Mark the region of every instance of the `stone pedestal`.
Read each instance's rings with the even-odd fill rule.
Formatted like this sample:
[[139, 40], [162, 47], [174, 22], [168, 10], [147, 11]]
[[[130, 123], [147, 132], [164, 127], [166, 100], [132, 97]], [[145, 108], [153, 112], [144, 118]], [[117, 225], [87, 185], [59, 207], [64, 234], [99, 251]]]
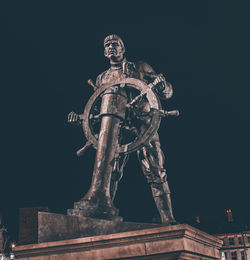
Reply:
[[220, 255], [219, 250], [222, 245], [222, 241], [215, 237], [190, 226], [183, 224], [171, 226], [164, 226], [111, 234], [92, 236], [67, 240], [41, 243], [15, 247], [15, 253], [19, 260], [86, 260], [90, 259], [94, 260], [103, 259], [174, 259], [198, 260], [205, 259], [203, 260], [219, 259]]
[[144, 223], [124, 222], [123, 223], [122, 218], [118, 218], [115, 220], [96, 219], [85, 217], [71, 216], [60, 214], [49, 213], [43, 212], [39, 212], [38, 217], [38, 242], [50, 242], [55, 241], [66, 240], [76, 238], [95, 236], [109, 234], [119, 233], [129, 231], [144, 229], [155, 227], [161, 227], [161, 224]]

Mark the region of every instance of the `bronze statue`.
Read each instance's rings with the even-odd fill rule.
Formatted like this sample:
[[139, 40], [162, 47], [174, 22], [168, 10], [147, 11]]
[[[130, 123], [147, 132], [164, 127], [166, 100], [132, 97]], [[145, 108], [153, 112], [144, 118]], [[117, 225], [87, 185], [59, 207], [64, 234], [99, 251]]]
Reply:
[[170, 98], [173, 93], [172, 85], [166, 81], [162, 74], [158, 74], [153, 70], [151, 66], [144, 62], [128, 62], [124, 56], [125, 48], [122, 39], [118, 36], [113, 34], [108, 36], [104, 40], [104, 55], [110, 60], [110, 68], [99, 75], [96, 80], [96, 85], [90, 80], [87, 82], [94, 88], [95, 92], [89, 101], [85, 108], [84, 114], [81, 115], [71, 112], [68, 117], [68, 122], [75, 124], [82, 125], [85, 135], [88, 140], [85, 146], [76, 153], [81, 156], [88, 146], [93, 145], [97, 150], [92, 182], [91, 187], [87, 194], [78, 202], [76, 202], [73, 210], [68, 210], [68, 214], [75, 215], [79, 215], [96, 218], [116, 219], [118, 215], [118, 211], [113, 204], [118, 184], [122, 177], [124, 167], [128, 159], [128, 153], [136, 151], [144, 174], [151, 188], [153, 197], [161, 217], [162, 223], [171, 224], [175, 223], [171, 205], [170, 190], [168, 185], [166, 171], [164, 167], [164, 156], [160, 146], [159, 137], [157, 131], [159, 127], [161, 117], [169, 115], [179, 115], [178, 111], [165, 111], [161, 109], [159, 98], [165, 100]]

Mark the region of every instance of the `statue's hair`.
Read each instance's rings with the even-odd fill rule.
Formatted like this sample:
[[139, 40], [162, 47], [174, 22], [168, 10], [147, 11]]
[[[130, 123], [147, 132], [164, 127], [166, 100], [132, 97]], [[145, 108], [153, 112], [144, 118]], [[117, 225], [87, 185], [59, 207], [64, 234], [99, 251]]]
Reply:
[[115, 34], [111, 34], [111, 35], [106, 36], [104, 40], [104, 47], [106, 43], [106, 42], [112, 40], [113, 39], [114, 40], [118, 40], [116, 41], [120, 42], [121, 45], [125, 53], [125, 48], [124, 44], [122, 40], [119, 36]]

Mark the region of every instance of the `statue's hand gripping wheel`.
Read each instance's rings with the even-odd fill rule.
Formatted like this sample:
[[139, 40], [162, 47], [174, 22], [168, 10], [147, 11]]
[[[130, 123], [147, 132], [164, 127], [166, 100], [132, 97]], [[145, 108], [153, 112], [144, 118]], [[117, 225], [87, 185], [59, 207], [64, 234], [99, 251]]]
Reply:
[[[77, 151], [77, 155], [81, 156], [89, 146], [93, 145], [97, 150], [95, 163], [91, 187], [87, 194], [78, 202], [75, 205], [73, 210], [68, 210], [68, 214], [99, 218], [113, 219], [117, 217], [118, 211], [114, 206], [110, 198], [110, 190], [109, 188], [114, 161], [123, 153], [127, 154], [135, 151], [149, 144], [150, 140], [159, 128], [161, 117], [169, 115], [179, 115], [178, 110], [170, 111], [165, 111], [161, 109], [161, 105], [157, 96], [154, 91], [155, 85], [152, 83], [148, 85], [143, 81], [135, 78], [126, 78], [126, 79], [97, 87], [89, 80], [89, 84], [96, 90], [89, 100], [86, 106], [83, 114], [79, 115], [72, 113], [69, 114], [69, 122], [76, 124], [81, 122], [87, 141], [84, 147]], [[130, 114], [136, 114], [136, 108], [142, 101], [147, 103], [147, 111], [138, 114], [132, 119]], [[145, 121], [146, 116], [147, 120], [146, 127], [133, 126], [133, 122]], [[130, 138], [124, 138], [124, 132]], [[132, 91], [133, 95], [129, 95]]]

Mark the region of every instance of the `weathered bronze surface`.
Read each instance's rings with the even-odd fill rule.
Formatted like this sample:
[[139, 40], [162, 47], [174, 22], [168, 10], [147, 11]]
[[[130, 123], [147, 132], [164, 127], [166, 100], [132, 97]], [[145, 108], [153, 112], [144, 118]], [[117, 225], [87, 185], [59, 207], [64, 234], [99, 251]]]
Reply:
[[113, 204], [118, 184], [123, 174], [123, 170], [128, 158], [129, 153], [136, 151], [144, 174], [151, 188], [153, 197], [161, 217], [162, 223], [171, 224], [175, 223], [171, 205], [170, 190], [168, 185], [166, 171], [164, 167], [164, 156], [160, 146], [159, 137], [157, 133], [160, 123], [161, 117], [180, 114], [177, 110], [171, 111], [166, 111], [162, 110], [159, 98], [166, 100], [171, 97], [173, 93], [173, 89], [171, 84], [167, 82], [162, 74], [158, 74], [153, 70], [151, 66], [144, 62], [128, 62], [124, 56], [125, 48], [123, 42], [119, 36], [115, 35], [109, 35], [104, 40], [104, 54], [110, 61], [110, 68], [102, 73], [98, 76], [95, 84], [90, 79], [88, 82], [93, 88], [95, 92], [89, 100], [82, 115], [78, 115], [72, 111], [68, 117], [68, 122], [78, 125], [82, 125], [86, 137], [88, 141], [84, 147], [77, 151], [78, 156], [83, 155], [87, 148], [92, 145], [97, 149], [92, 181], [90, 189], [82, 199], [74, 204], [74, 209], [68, 210], [68, 214], [72, 215], [104, 219], [115, 219], [119, 220], [118, 211]]

